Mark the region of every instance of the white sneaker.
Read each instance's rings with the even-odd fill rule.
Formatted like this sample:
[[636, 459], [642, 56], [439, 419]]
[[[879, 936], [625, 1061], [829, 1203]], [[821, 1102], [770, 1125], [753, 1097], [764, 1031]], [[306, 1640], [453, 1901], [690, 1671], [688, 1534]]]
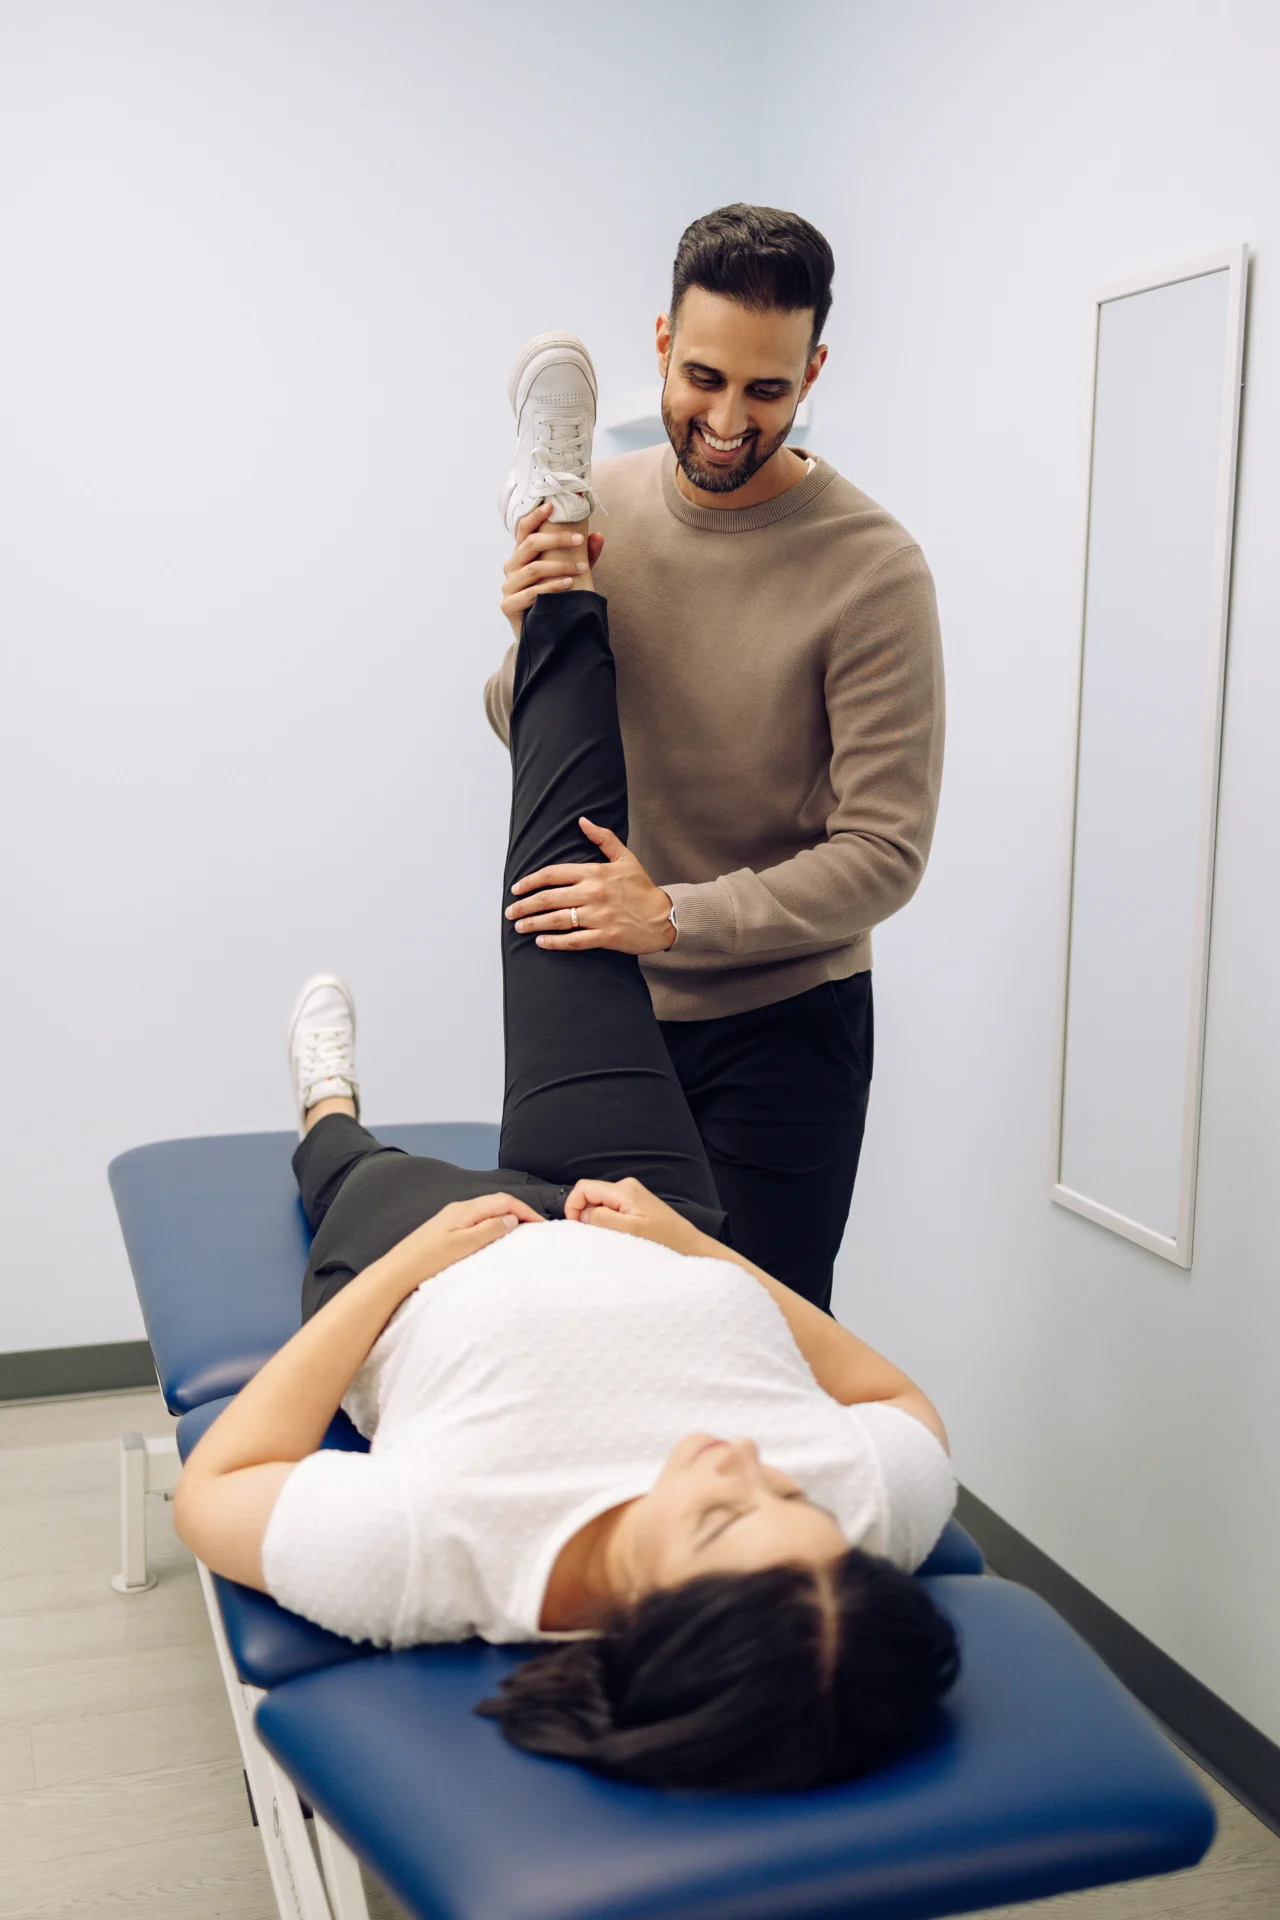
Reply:
[[332, 973], [316, 973], [303, 984], [290, 1016], [287, 1043], [297, 1105], [300, 1133], [306, 1133], [306, 1111], [324, 1099], [347, 1096], [358, 1104], [359, 1093], [354, 1064], [355, 1010], [352, 994], [340, 977]]
[[590, 486], [592, 441], [595, 419], [597, 390], [594, 369], [585, 345], [571, 334], [549, 333], [534, 337], [521, 352], [509, 380], [508, 393], [517, 422], [516, 464], [501, 490], [499, 505], [506, 527], [514, 538], [519, 521], [545, 500], [554, 502], [550, 520], [567, 524], [587, 519], [598, 504]]

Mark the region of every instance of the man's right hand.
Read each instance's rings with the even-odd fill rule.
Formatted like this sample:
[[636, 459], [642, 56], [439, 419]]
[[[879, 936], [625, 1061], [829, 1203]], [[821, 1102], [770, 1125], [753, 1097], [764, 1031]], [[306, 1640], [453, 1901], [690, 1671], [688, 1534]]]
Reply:
[[593, 532], [584, 537], [579, 528], [562, 523], [548, 524], [553, 504], [545, 501], [517, 524], [517, 543], [504, 568], [502, 609], [518, 640], [524, 614], [538, 594], [570, 590], [576, 576], [587, 571], [598, 559], [604, 543], [604, 536]]

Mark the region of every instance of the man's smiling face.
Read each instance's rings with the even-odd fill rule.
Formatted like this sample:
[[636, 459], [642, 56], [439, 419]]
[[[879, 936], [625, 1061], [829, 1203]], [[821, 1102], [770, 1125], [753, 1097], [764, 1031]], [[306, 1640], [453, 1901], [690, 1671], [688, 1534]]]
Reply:
[[826, 347], [811, 348], [812, 310], [752, 310], [731, 299], [695, 286], [686, 290], [678, 312], [674, 337], [666, 315], [658, 320], [657, 341], [660, 368], [664, 376], [662, 419], [686, 480], [701, 494], [722, 495], [743, 490], [784, 445], [798, 405], [826, 358]]

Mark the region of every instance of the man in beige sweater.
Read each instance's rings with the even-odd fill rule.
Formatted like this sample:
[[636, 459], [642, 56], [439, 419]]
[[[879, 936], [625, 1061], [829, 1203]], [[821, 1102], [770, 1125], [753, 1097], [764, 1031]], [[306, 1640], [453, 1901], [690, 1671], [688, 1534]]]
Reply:
[[[505, 570], [503, 610], [516, 630], [536, 595], [590, 586], [606, 596], [630, 795], [629, 846], [584, 822], [583, 863], [529, 876], [509, 914], [526, 935], [563, 954], [599, 945], [639, 955], [666, 1042], [703, 1138], [737, 1250], [826, 1308], [860, 1153], [872, 1066], [871, 929], [911, 899], [928, 858], [940, 785], [943, 732], [942, 671], [933, 585], [921, 551], [900, 525], [824, 461], [785, 444], [795, 412], [827, 358], [820, 338], [831, 300], [832, 256], [823, 236], [795, 214], [735, 205], [696, 221], [679, 243], [670, 309], [656, 326], [668, 445], [586, 467], [572, 449], [594, 412], [594, 378], [580, 342], [518, 407], [525, 439], [551, 450], [574, 491], [538, 501], [537, 465], [505, 503], [518, 542]], [[515, 647], [484, 691], [493, 729], [507, 738]], [[595, 500], [607, 510], [607, 547], [585, 518]]]

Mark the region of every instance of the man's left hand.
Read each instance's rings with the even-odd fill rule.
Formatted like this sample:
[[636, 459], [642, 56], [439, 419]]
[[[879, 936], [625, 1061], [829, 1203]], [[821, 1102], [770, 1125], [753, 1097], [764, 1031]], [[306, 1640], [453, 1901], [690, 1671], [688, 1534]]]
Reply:
[[506, 909], [506, 918], [515, 921], [518, 933], [536, 936], [538, 946], [555, 950], [575, 951], [601, 947], [638, 955], [666, 950], [674, 943], [676, 931], [670, 920], [671, 896], [652, 882], [642, 865], [615, 834], [583, 817], [578, 822], [584, 834], [603, 852], [607, 864], [567, 864], [548, 867], [518, 881], [512, 890], [519, 903]]

